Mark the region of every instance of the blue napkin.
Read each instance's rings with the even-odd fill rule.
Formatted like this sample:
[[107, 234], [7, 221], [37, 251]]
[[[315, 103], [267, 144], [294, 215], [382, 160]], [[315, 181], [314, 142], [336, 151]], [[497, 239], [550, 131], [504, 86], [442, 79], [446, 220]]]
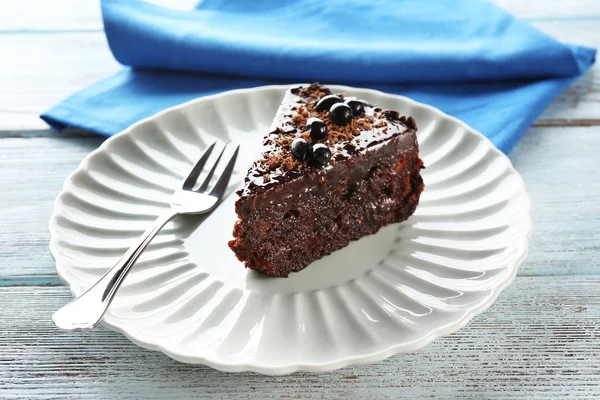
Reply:
[[115, 58], [127, 68], [71, 96], [42, 115], [43, 119], [58, 130], [68, 126], [83, 128], [108, 136], [117, 133], [133, 123], [166, 108], [198, 97], [232, 89], [277, 83], [321, 81], [326, 84], [337, 83], [368, 87], [403, 95], [434, 106], [466, 122], [490, 138], [498, 148], [507, 153], [552, 100], [595, 61], [595, 49], [560, 43], [485, 0], [205, 0], [192, 10], [176, 10], [138, 0], [102, 0], [102, 8], [106, 35]]

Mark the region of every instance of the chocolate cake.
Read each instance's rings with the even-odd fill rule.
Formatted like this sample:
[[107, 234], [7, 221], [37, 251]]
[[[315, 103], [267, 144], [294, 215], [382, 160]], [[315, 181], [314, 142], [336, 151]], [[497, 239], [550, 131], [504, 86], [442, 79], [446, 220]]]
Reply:
[[418, 155], [415, 120], [411, 117], [400, 116], [396, 111], [382, 109], [365, 101], [340, 94], [335, 95], [327, 88], [316, 82], [308, 86], [291, 88], [285, 94], [269, 133], [264, 137], [258, 158], [250, 168], [235, 205], [238, 217], [229, 246], [246, 266], [272, 276], [287, 277], [290, 272], [302, 270], [312, 262], [348, 245], [351, 241], [376, 232], [385, 225], [405, 220], [415, 211], [424, 185], [420, 173], [423, 164]]

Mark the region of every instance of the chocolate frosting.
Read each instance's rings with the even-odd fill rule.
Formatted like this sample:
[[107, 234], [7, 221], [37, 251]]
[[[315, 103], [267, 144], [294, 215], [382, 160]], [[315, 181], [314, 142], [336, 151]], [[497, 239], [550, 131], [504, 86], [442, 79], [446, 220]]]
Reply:
[[[337, 126], [330, 121], [327, 110], [319, 112], [315, 108], [317, 101], [324, 96], [331, 94], [330, 90], [315, 82], [308, 86], [291, 88], [286, 92], [269, 132], [263, 139], [257, 160], [250, 167], [243, 188], [237, 192], [241, 198], [238, 202], [249, 196], [254, 197], [275, 189], [285, 183], [299, 179], [305, 176], [309, 178], [307, 185], [318, 185], [319, 176], [323, 176], [337, 164], [353, 163], [353, 159], [365, 152], [369, 151], [396, 137], [406, 135], [406, 140], [398, 140], [399, 152], [412, 150], [416, 144], [416, 123], [412, 117], [407, 118], [392, 110], [384, 110], [364, 101], [364, 115], [354, 116], [350, 124], [343, 126]], [[307, 118], [319, 118], [328, 124], [328, 136], [319, 142], [327, 145], [332, 153], [331, 163], [324, 167], [315, 166], [308, 162], [302, 162], [293, 159], [290, 149], [291, 142], [297, 137], [301, 137], [314, 144], [305, 126]], [[351, 99], [343, 94], [337, 94], [344, 100]]]

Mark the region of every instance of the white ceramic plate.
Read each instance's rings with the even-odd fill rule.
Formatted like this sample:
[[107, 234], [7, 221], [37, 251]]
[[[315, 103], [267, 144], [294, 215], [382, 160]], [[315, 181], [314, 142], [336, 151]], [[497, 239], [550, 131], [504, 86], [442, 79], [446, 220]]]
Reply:
[[461, 122], [429, 106], [402, 97], [371, 90], [332, 86], [333, 91], [344, 92], [414, 117], [418, 123], [421, 155], [427, 168], [422, 172], [426, 187], [416, 213], [408, 221], [388, 227], [318, 261], [286, 279], [266, 277], [243, 267], [227, 246], [236, 217], [233, 204], [246, 171], [255, 156], [258, 144], [267, 130], [287, 86], [269, 86], [204, 97], [160, 113], [133, 126], [110, 139], [88, 156], [68, 179], [56, 201], [50, 223], [51, 239], [50, 246], [60, 277], [77, 296], [99, 278], [167, 206], [169, 197], [208, 142], [215, 140], [240, 142], [241, 151], [226, 200], [204, 220], [184, 216], [170, 223], [152, 243], [127, 278], [102, 322], [144, 348], [159, 350], [182, 362], [206, 364], [220, 370], [283, 374], [299, 370], [328, 371], [351, 364], [375, 362], [395, 354], [417, 350], [439, 336], [454, 332], [491, 305], [501, 291], [511, 282], [526, 254], [531, 228], [530, 203], [521, 178], [508, 159], [483, 136]]

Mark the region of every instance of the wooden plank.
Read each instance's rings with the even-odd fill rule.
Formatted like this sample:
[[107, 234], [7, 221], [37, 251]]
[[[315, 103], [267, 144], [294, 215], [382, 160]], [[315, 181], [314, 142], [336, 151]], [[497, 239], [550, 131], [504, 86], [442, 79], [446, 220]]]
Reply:
[[56, 33], [51, 35], [41, 34], [13, 35], [0, 35], [0, 51], [2, 63], [0, 79], [0, 131], [46, 129], [47, 125], [39, 119], [39, 114], [71, 94], [119, 70], [120, 66], [113, 58], [108, 48], [105, 36], [101, 31], [94, 33]]
[[[598, 264], [600, 225], [600, 181], [592, 178], [591, 171], [597, 171], [597, 151], [600, 147], [600, 127], [578, 128], [533, 128], [516, 148], [511, 157], [516, 167], [523, 175], [533, 202], [534, 234], [531, 243], [529, 256], [520, 271], [521, 275], [599, 274], [600, 270]], [[53, 200], [59, 192], [67, 175], [76, 168], [81, 159], [102, 141], [96, 138], [32, 138], [0, 139], [0, 185], [4, 190], [0, 191], [0, 218], [8, 228], [0, 231], [0, 278], [16, 279], [18, 283], [37, 276], [54, 275], [54, 265], [47, 248], [49, 237], [47, 227]]]
[[[46, 33], [59, 32], [71, 32], [78, 31], [95, 32], [104, 30], [101, 15], [100, 0], [54, 0], [50, 3], [46, 0], [21, 0], [14, 2], [0, 2], [0, 33], [23, 33], [42, 32]], [[144, 0], [169, 8], [186, 10], [192, 9], [200, 0]]]
[[[0, 32], [71, 31], [75, 30], [96, 31], [102, 30], [102, 25], [99, 0], [55, 0], [51, 2], [44, 0], [22, 0], [14, 2], [0, 2]], [[547, 0], [494, 0], [494, 2], [519, 18], [533, 20], [564, 19], [586, 19], [600, 17], [600, 3], [595, 0], [575, 0], [567, 2], [553, 2], [550, 7]], [[149, 0], [154, 3], [173, 8], [187, 9], [192, 7], [199, 0]]]
[[534, 126], [589, 126], [600, 125], [600, 66], [596, 64], [555, 99], [545, 110], [535, 123]]
[[0, 230], [0, 276], [4, 278], [11, 276], [22, 276], [55, 274], [53, 261], [49, 253], [48, 246], [49, 235], [47, 226], [51, 213], [53, 200], [59, 192], [65, 179], [86, 155], [101, 143], [101, 138], [21, 138], [0, 140], [0, 185], [3, 189], [0, 193], [0, 219], [6, 228]]
[[240, 399], [303, 398], [392, 399], [459, 398], [465, 399], [528, 398], [547, 399], [567, 396], [571, 398], [598, 398], [600, 394], [600, 329], [597, 322], [600, 317], [600, 277], [569, 277], [558, 280], [554, 277], [518, 278], [488, 311], [477, 317], [466, 327], [449, 337], [439, 339], [416, 353], [396, 356], [373, 365], [348, 367], [334, 372], [320, 374], [298, 373], [281, 377], [266, 377], [251, 373], [227, 374], [206, 367], [180, 364], [159, 353], [138, 348], [122, 336], [102, 327], [86, 333], [62, 333], [55, 328], [50, 319], [51, 313], [70, 299], [68, 291], [60, 287], [43, 288], [27, 287], [0, 288], [0, 303], [4, 305], [3, 317], [0, 321], [0, 389], [3, 398], [44, 399], [58, 398], [89, 399], [112, 398], [127, 399], [178, 399], [201, 398]]
[[[539, 126], [558, 125], [600, 125], [600, 67], [597, 61], [594, 66], [552, 102], [535, 124]], [[595, 20], [553, 21], [537, 22], [533, 24], [544, 32], [562, 41], [596, 48], [600, 48], [600, 19]], [[568, 7], [568, 1], [563, 4]], [[599, 7], [600, 2], [596, 2]]]
[[534, 224], [534, 231], [527, 260], [519, 272], [521, 276], [530, 275], [600, 274], [598, 255], [600, 250], [600, 180], [592, 178], [599, 172], [597, 150], [600, 145], [600, 127], [563, 128], [559, 127], [545, 128], [531, 128], [510, 156], [515, 167], [524, 178], [532, 203], [532, 213]]
[[491, 0], [495, 3], [517, 17], [523, 19], [534, 21], [549, 20], [554, 19], [558, 20], [571, 19], [583, 19], [600, 18], [600, 3], [596, 0], [580, 0], [565, 2], [558, 1], [548, 2], [548, 0]]
[[20, 0], [0, 2], [0, 33], [12, 32], [16, 33], [29, 32], [50, 32], [75, 30], [84, 31], [99, 31], [103, 30], [100, 7], [100, 0], [54, 0], [50, 2], [46, 0]]

